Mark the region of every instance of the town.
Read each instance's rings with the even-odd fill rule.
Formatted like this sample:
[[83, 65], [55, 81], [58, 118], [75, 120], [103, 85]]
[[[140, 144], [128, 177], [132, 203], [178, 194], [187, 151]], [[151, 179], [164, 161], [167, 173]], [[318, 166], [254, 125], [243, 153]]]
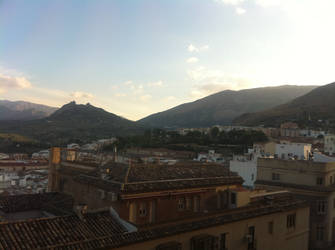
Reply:
[[303, 249], [332, 249], [335, 235], [334, 226], [335, 186], [335, 135], [323, 131], [300, 129], [296, 123], [288, 122], [276, 128], [229, 126], [216, 126], [209, 128], [180, 129], [174, 132], [182, 136], [198, 131], [206, 135], [216, 130], [220, 132], [243, 131], [262, 131], [269, 140], [254, 143], [248, 150], [241, 153], [219, 153], [210, 148], [207, 152], [198, 152], [160, 148], [132, 147], [117, 150], [118, 138], [103, 139], [84, 145], [73, 143], [62, 148], [54, 147], [34, 153], [30, 157], [25, 154], [1, 154], [0, 166], [1, 170], [0, 187], [1, 235], [0, 246], [4, 249], [11, 249], [18, 245], [23, 249], [47, 248], [86, 249], [94, 248], [115, 249], [158, 249], [162, 250], [183, 249], [203, 250], [226, 249]]
[[33, 0], [0, 0], [0, 250], [324, 250], [335, 250], [335, 77], [334, 73], [335, 43], [335, 0], [329, 0]]

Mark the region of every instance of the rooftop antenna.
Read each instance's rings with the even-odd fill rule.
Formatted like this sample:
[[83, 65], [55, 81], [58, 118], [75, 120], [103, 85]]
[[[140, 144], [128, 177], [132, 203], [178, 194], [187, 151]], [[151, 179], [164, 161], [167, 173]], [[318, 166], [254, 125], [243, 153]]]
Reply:
[[131, 159], [129, 159], [129, 164], [125, 178], [125, 181], [123, 182], [128, 183], [128, 177], [132, 166], [131, 163]]

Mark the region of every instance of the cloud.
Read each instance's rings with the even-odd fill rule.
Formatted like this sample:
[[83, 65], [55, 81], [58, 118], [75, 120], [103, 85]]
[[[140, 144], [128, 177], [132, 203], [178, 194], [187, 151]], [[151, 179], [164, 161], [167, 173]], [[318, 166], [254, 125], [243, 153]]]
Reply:
[[215, 0], [216, 2], [228, 5], [231, 5], [236, 6], [241, 4], [246, 0]]
[[190, 44], [188, 47], [188, 51], [191, 52], [197, 52], [198, 51], [198, 47], [197, 49], [194, 45]]
[[188, 47], [188, 51], [191, 52], [199, 52], [204, 51], [209, 49], [209, 45], [205, 45], [198, 47], [192, 44], [191, 43]]
[[[274, 6], [278, 6], [284, 4], [286, 5], [286, 3], [284, 3], [289, 1], [283, 0], [254, 0], [255, 4], [265, 8], [267, 7]], [[290, 0], [290, 2], [293, 2], [293, 0]]]
[[132, 83], [134, 82], [130, 80], [123, 83], [123, 84], [127, 86], [134, 84]]
[[196, 63], [200, 60], [196, 57], [191, 57], [187, 59], [186, 62], [192, 64], [192, 63]]
[[113, 96], [118, 97], [126, 97], [127, 95], [123, 93], [117, 93]]
[[171, 102], [171, 101], [175, 101], [177, 98], [174, 96], [169, 96], [165, 98], [164, 97], [164, 101]]
[[140, 96], [139, 100], [140, 99], [142, 102], [146, 102], [148, 101], [153, 97], [151, 95], [147, 94], [145, 95]]
[[89, 93], [82, 92], [78, 91], [71, 93], [70, 96], [76, 98], [82, 98], [91, 99], [95, 96], [93, 94]]
[[246, 10], [240, 7], [237, 7], [235, 10], [238, 15], [243, 15], [246, 11]]
[[163, 85], [163, 81], [159, 80], [159, 81], [147, 83], [147, 86], [150, 87], [162, 87]]
[[22, 89], [31, 88], [32, 84], [24, 77], [15, 77], [11, 76], [3, 75], [0, 74], [0, 93], [2, 93], [6, 92], [11, 89]]
[[230, 89], [233, 90], [237, 90], [247, 88], [253, 85], [253, 81], [244, 77], [236, 75], [227, 74], [220, 70], [213, 69], [209, 69], [201, 66], [194, 69], [186, 71], [190, 80], [194, 81], [194, 85], [191, 91], [191, 96], [198, 98], [211, 94], [224, 90]]

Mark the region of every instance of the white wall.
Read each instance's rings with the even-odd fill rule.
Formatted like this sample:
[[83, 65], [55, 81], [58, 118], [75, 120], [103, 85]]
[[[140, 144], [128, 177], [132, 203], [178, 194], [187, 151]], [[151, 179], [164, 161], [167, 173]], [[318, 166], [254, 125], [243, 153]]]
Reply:
[[331, 154], [335, 154], [335, 135], [325, 135], [324, 138], [324, 151], [327, 153]]
[[288, 144], [276, 144], [276, 147], [275, 152], [280, 159], [288, 159], [292, 158], [296, 156], [298, 157], [298, 160], [307, 160], [308, 158], [308, 156], [311, 151], [311, 144], [297, 143], [292, 143]]
[[230, 170], [234, 172], [236, 172], [242, 177], [244, 181], [243, 185], [245, 186], [254, 187], [254, 182], [256, 181], [257, 173], [257, 161], [243, 161], [233, 160], [231, 161], [230, 162]]

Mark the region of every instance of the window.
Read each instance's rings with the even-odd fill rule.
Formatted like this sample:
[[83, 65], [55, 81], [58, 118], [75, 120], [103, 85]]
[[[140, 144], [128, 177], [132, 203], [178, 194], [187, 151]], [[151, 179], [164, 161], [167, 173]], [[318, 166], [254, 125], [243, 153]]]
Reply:
[[256, 227], [252, 226], [250, 228], [249, 226], [248, 233], [248, 250], [254, 250], [256, 249], [255, 242], [255, 228]]
[[251, 175], [251, 179], [253, 182], [254, 178], [254, 174]]
[[316, 239], [320, 241], [324, 240], [324, 226], [320, 225], [318, 225], [316, 229]]
[[323, 185], [323, 178], [321, 177], [317, 177], [317, 180], [316, 181], [317, 185]]
[[287, 215], [287, 228], [294, 228], [295, 226], [296, 218], [296, 214], [289, 214], [291, 215]]
[[270, 221], [268, 224], [268, 232], [269, 234], [273, 234], [273, 228], [274, 224], [273, 221]]
[[182, 244], [178, 242], [167, 242], [169, 243], [164, 243], [157, 246], [156, 249], [157, 250], [181, 250], [182, 248]]
[[216, 237], [209, 235], [206, 234], [202, 235], [196, 236], [191, 239], [191, 250], [212, 250], [216, 249], [217, 239]]
[[191, 197], [187, 197], [186, 200], [186, 208], [187, 210], [191, 210], [192, 208], [192, 198]]
[[145, 217], [147, 214], [147, 207], [145, 203], [141, 203], [139, 207], [139, 214], [141, 217]]
[[185, 198], [180, 198], [178, 201], [178, 210], [181, 211], [185, 210], [186, 205]]
[[194, 204], [193, 208], [194, 210], [194, 212], [199, 212], [200, 208], [200, 198], [197, 196], [195, 196], [193, 200]]
[[220, 239], [220, 250], [227, 250], [226, 239], [227, 241], [227, 234], [225, 233], [223, 234], [221, 234]]
[[236, 206], [236, 193], [231, 193], [231, 205]]
[[272, 173], [272, 180], [280, 180], [280, 175], [277, 173]]
[[320, 215], [325, 214], [326, 212], [326, 206], [327, 202], [323, 200], [319, 200], [318, 202], [317, 200], [317, 214]]

